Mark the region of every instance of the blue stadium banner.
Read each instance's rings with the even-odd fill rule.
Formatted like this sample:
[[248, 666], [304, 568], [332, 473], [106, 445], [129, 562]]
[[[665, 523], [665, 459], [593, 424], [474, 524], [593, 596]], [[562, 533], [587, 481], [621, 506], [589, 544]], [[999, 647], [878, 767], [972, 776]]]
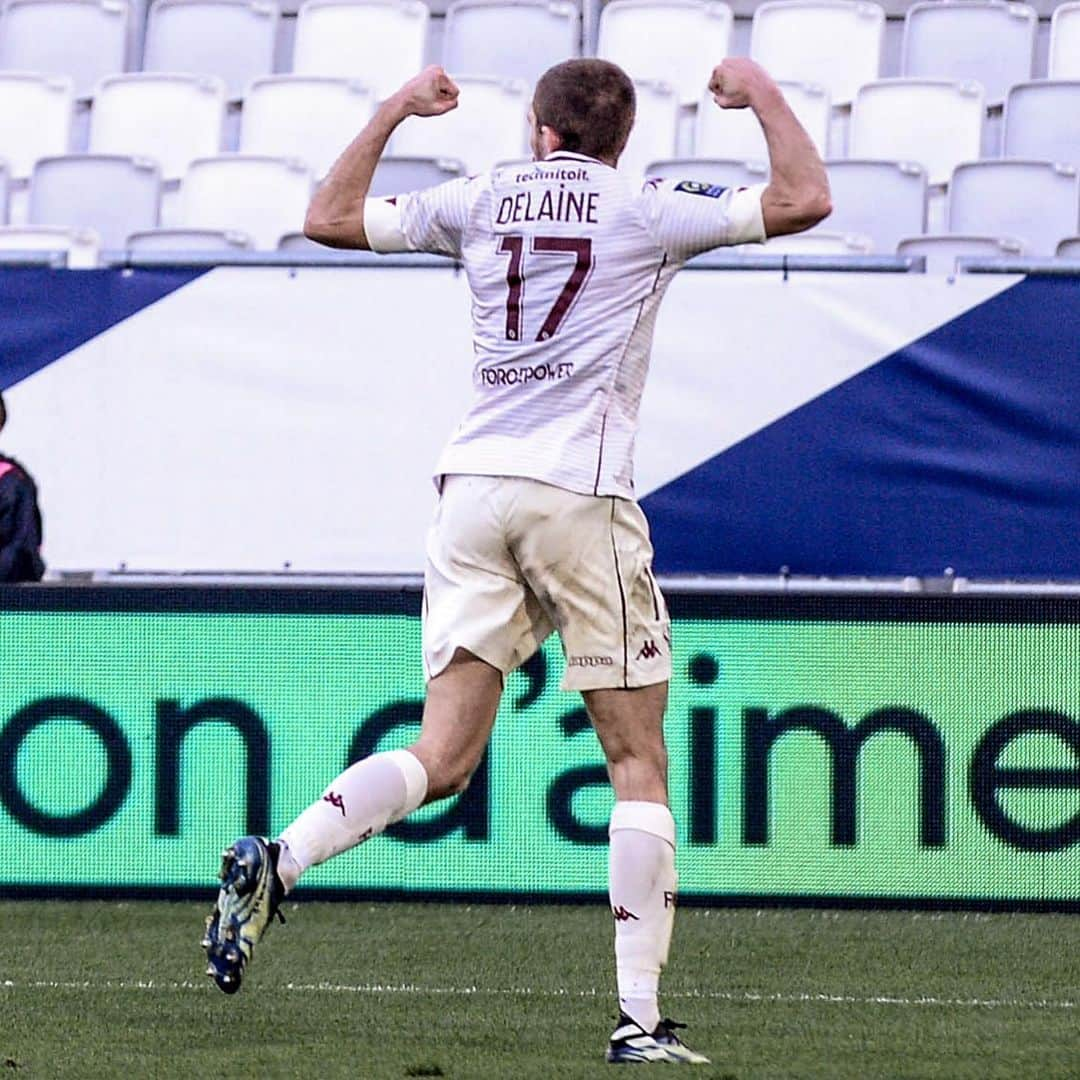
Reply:
[[[39, 481], [46, 518], [46, 559], [55, 569], [112, 568], [416, 572], [423, 567], [423, 542], [434, 496], [430, 471], [471, 396], [472, 347], [466, 284], [452, 269], [232, 267], [208, 271], [0, 271], [0, 377], [12, 413], [3, 448], [25, 460]], [[658, 570], [666, 573], [858, 575], [939, 575], [949, 566], [966, 577], [1074, 578], [1080, 569], [1080, 276], [758, 273], [701, 270], [678, 274], [661, 309], [637, 445], [637, 490], [653, 526]]]

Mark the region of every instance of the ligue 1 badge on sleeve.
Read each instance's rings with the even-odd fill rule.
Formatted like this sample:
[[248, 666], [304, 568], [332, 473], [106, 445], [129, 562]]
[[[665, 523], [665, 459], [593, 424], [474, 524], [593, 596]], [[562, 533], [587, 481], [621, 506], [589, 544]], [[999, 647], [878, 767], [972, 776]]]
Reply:
[[719, 197], [726, 189], [723, 185], [712, 184], [700, 181], [684, 180], [676, 184], [674, 190], [680, 192], [715, 198]]

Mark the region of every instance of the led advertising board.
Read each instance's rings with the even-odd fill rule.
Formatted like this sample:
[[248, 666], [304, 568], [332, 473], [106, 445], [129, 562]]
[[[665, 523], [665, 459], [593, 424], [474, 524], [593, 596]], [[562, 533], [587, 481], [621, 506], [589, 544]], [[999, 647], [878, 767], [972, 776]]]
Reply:
[[[682, 898], [692, 902], [902, 903], [1069, 908], [1080, 898], [1080, 601], [934, 597], [676, 596], [671, 597], [675, 667], [666, 724]], [[423, 697], [418, 593], [347, 590], [56, 588], [5, 591], [0, 599], [0, 894], [188, 894], [213, 885], [220, 849], [238, 834], [279, 832], [350, 761], [375, 749], [405, 745], [418, 729]], [[604, 894], [607, 826], [612, 800], [600, 750], [578, 697], [558, 690], [564, 660], [554, 638], [528, 666], [510, 677], [488, 753], [466, 794], [420, 811], [376, 839], [310, 872], [304, 886], [341, 895], [581, 897]]]

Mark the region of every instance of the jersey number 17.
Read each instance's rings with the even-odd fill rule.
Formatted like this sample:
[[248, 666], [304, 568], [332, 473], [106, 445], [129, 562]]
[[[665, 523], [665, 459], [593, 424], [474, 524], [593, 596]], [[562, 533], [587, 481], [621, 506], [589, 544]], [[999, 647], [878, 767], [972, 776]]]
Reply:
[[[586, 281], [593, 264], [592, 255], [592, 239], [578, 238], [533, 236], [530, 246], [530, 255], [550, 255], [575, 254], [575, 262], [571, 273], [540, 328], [535, 341], [545, 341], [557, 332]], [[522, 335], [523, 315], [522, 298], [524, 274], [523, 261], [525, 237], [519, 234], [510, 234], [502, 236], [498, 251], [510, 257], [506, 276], [508, 291], [506, 306], [506, 336], [508, 340], [519, 341]]]

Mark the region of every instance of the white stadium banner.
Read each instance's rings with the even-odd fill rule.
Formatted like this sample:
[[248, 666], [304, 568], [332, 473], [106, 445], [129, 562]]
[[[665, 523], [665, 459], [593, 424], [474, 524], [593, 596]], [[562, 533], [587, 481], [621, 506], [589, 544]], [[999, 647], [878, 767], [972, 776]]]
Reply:
[[[425, 534], [435, 495], [430, 475], [440, 449], [462, 414], [472, 392], [469, 298], [465, 277], [449, 268], [272, 268], [216, 268], [67, 352], [9, 389], [4, 450], [24, 460], [38, 481], [46, 523], [45, 555], [51, 570], [85, 569], [414, 572], [422, 569]], [[636, 454], [638, 495], [644, 496], [1018, 282], [1006, 275], [791, 274], [691, 271], [677, 277], [661, 309]]]

